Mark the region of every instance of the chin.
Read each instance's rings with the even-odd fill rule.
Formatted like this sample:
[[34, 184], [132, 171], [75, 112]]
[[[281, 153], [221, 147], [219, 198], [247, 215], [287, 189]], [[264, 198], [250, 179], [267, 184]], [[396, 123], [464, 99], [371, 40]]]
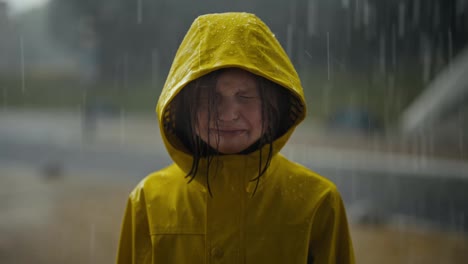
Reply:
[[239, 146], [233, 147], [223, 147], [219, 146], [218, 151], [223, 154], [236, 154], [241, 152], [247, 148], [239, 148]]
[[235, 154], [239, 153], [243, 151], [243, 149], [219, 149], [219, 152], [222, 154], [226, 154], [228, 155]]

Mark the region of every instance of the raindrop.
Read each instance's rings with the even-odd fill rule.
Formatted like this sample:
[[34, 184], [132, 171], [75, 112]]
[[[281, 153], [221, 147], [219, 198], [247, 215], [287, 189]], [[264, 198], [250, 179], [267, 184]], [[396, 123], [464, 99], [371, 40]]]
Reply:
[[21, 69], [22, 87], [22, 92], [24, 95], [25, 91], [25, 67], [24, 50], [24, 45], [23, 38], [24, 37], [20, 36], [20, 61]]
[[330, 80], [330, 55], [329, 38], [329, 32], [327, 32], [327, 72], [328, 80]]
[[380, 71], [381, 73], [385, 73], [386, 69], [386, 47], [385, 34], [380, 34], [380, 58], [379, 62], [380, 66]]
[[[458, 132], [458, 141], [459, 151], [462, 157], [463, 157], [464, 153], [463, 151], [464, 149], [464, 133], [463, 129], [459, 129]], [[459, 124], [463, 124], [464, 117], [462, 111], [458, 112]]]
[[323, 107], [324, 111], [327, 112], [330, 110], [330, 103], [331, 99], [332, 87], [330, 83], [328, 83], [324, 86], [323, 91], [322, 97]]
[[293, 28], [292, 24], [288, 24], [287, 27], [287, 43], [286, 45], [287, 53], [290, 57], [292, 54], [293, 36]]
[[137, 0], [137, 23], [140, 24], [142, 23], [142, 0]]
[[341, 3], [342, 3], [342, 7], [348, 9], [350, 6], [350, 0], [342, 0]]
[[414, 0], [413, 5], [413, 25], [417, 26], [419, 24], [420, 8], [420, 0]]
[[421, 53], [421, 61], [423, 69], [423, 75], [422, 73], [423, 82], [425, 83], [429, 82], [430, 78], [430, 67], [432, 64], [432, 59], [433, 59], [431, 55], [432, 49], [431, 45], [428, 39], [428, 37], [423, 34], [422, 33], [420, 37]]
[[396, 67], [397, 60], [396, 55], [397, 55], [396, 38], [396, 31], [395, 24], [392, 28], [392, 65], [394, 70]]
[[126, 90], [128, 87], [128, 81], [129, 77], [128, 73], [129, 69], [129, 54], [127, 53], [124, 54], [123, 62], [124, 72], [123, 76], [124, 80], [124, 84], [123, 86]]
[[3, 110], [6, 110], [7, 106], [7, 92], [8, 92], [6, 87], [3, 87], [2, 91], [3, 105]]
[[440, 24], [441, 17], [440, 10], [440, 5], [436, 2], [434, 0], [434, 10], [433, 21], [433, 25], [436, 29]]
[[402, 38], [405, 33], [405, 23], [406, 7], [404, 2], [400, 2], [398, 8], [398, 36]]
[[452, 32], [451, 28], [449, 28], [447, 33], [448, 41], [448, 59], [450, 62], [453, 56], [453, 41]]
[[367, 28], [370, 25], [371, 21], [371, 8], [369, 3], [367, 2], [369, 1], [364, 1], [363, 6], [363, 12], [362, 17], [363, 15], [363, 23]]
[[309, 0], [307, 8], [308, 9], [307, 12], [308, 16], [307, 17], [307, 32], [308, 36], [311, 36], [316, 34], [317, 32], [317, 8], [317, 4], [315, 0]]
[[360, 29], [361, 23], [360, 17], [361, 13], [361, 8], [360, 1], [358, 0], [356, 0], [355, 4], [354, 15], [354, 26], [356, 30]]
[[84, 106], [88, 105], [87, 104], [87, 89], [85, 89], [83, 90], [82, 101]]

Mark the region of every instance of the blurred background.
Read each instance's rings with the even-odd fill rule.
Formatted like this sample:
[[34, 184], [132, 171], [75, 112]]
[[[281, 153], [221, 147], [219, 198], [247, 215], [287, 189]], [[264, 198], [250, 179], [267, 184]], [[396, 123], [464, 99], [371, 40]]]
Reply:
[[120, 232], [120, 224], [128, 193], [147, 174], [171, 163], [160, 137], [154, 108], [178, 46], [191, 23], [198, 15], [210, 12], [237, 11], [253, 12], [268, 24], [293, 61], [302, 80], [308, 102], [308, 118], [296, 131], [283, 153], [334, 181], [342, 193], [348, 213], [358, 263], [466, 263], [468, 253], [468, 0], [240, 0], [236, 1], [142, 0], [0, 0], [0, 263], [113, 263]]

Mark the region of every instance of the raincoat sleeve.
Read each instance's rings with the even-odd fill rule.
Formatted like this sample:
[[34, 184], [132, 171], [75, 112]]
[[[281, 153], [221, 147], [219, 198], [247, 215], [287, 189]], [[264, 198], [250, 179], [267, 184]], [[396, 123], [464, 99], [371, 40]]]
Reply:
[[152, 250], [152, 246], [147, 214], [146, 205], [144, 194], [142, 189], [135, 189], [129, 197], [126, 208], [122, 225], [121, 233], [117, 255], [117, 264], [136, 264], [151, 263]]
[[351, 238], [344, 206], [340, 195], [335, 186], [325, 195], [316, 212], [312, 226], [309, 250], [309, 259], [308, 263], [321, 264], [330, 264], [334, 263], [338, 264], [354, 264], [355, 262]]

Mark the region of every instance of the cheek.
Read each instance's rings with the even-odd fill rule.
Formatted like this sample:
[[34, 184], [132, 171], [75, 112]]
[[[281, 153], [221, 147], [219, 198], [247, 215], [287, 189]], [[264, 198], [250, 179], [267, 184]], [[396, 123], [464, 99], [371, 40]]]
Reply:
[[195, 132], [199, 137], [200, 135], [201, 134], [205, 134], [207, 129], [207, 113], [203, 111], [199, 111], [197, 115], [197, 120], [195, 124]]
[[267, 123], [266, 119], [262, 118], [262, 112], [260, 107], [256, 107], [250, 110], [247, 114], [246, 112], [246, 116], [248, 116], [250, 124], [258, 133], [261, 133], [262, 127], [262, 121], [265, 128]]

